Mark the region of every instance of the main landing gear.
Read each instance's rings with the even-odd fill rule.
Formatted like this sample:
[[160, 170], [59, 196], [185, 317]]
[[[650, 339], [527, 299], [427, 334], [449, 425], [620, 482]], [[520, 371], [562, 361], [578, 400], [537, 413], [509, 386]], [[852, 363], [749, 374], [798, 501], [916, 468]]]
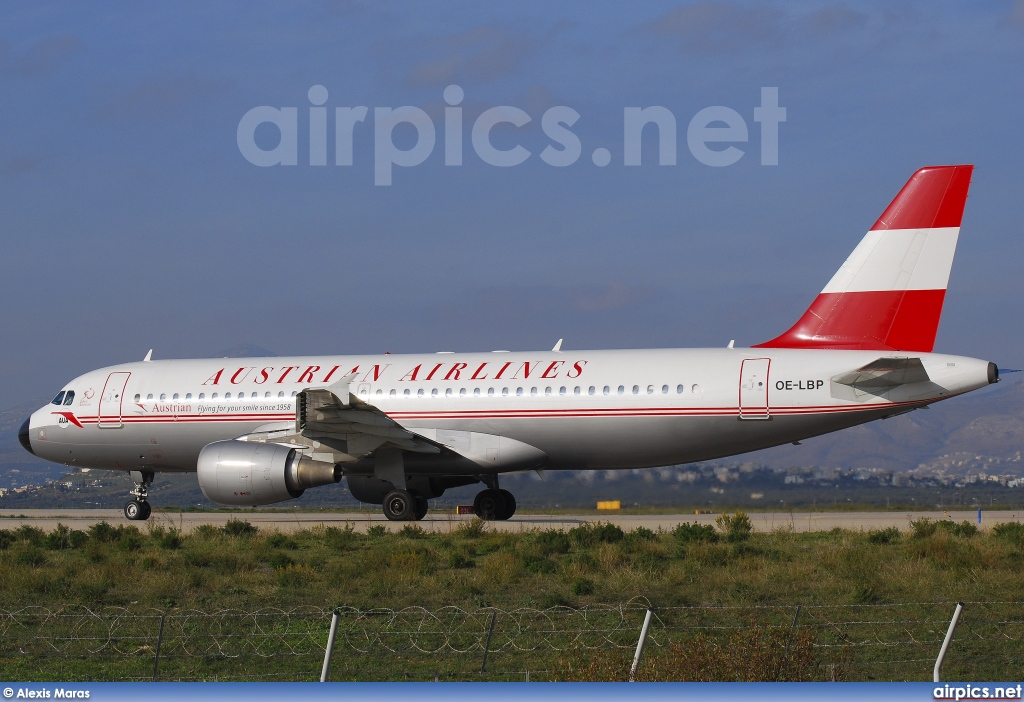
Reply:
[[131, 492], [133, 499], [126, 502], [123, 509], [125, 517], [132, 521], [145, 521], [151, 516], [152, 508], [148, 500], [148, 486], [153, 482], [154, 473], [150, 471], [131, 471], [129, 474], [135, 483], [135, 487]]
[[383, 502], [383, 510], [386, 517], [393, 521], [405, 521], [422, 520], [428, 512], [428, 502], [426, 498], [412, 491], [397, 488], [386, 495]]
[[513, 516], [516, 510], [516, 501], [512, 493], [504, 489], [488, 488], [477, 494], [474, 500], [474, 514], [482, 520], [507, 520]]

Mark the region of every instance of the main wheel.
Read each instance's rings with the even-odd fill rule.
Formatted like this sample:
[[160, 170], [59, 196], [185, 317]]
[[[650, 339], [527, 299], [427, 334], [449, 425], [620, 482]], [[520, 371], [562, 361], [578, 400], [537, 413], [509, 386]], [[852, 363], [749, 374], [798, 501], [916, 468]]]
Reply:
[[422, 520], [428, 512], [429, 508], [427, 498], [416, 494], [415, 499], [415, 513], [414, 515], [416, 520]]
[[146, 503], [141, 503], [135, 500], [131, 500], [126, 502], [123, 509], [125, 517], [129, 520], [133, 521], [137, 520], [146, 519], [142, 516], [143, 512], [143, 505]]
[[142, 510], [138, 519], [141, 520], [148, 520], [152, 512], [152, 508], [151, 504], [147, 502], [142, 502], [140, 506]]
[[416, 499], [408, 490], [394, 490], [385, 496], [383, 503], [383, 510], [385, 515], [389, 520], [396, 521], [407, 521], [413, 519], [416, 513]]
[[504, 496], [500, 493], [504, 491], [490, 489], [486, 489], [477, 494], [474, 500], [474, 512], [479, 519], [488, 520], [498, 520], [503, 519], [502, 515], [506, 509]]
[[513, 494], [507, 490], [501, 489], [497, 491], [501, 496], [504, 502], [504, 509], [498, 517], [498, 519], [505, 520], [510, 519], [515, 513], [517, 505]]

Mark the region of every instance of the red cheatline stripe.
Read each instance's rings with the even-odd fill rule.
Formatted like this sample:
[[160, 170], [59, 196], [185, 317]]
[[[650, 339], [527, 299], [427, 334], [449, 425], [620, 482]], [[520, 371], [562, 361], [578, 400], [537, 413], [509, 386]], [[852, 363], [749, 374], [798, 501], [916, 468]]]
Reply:
[[973, 165], [925, 167], [917, 171], [910, 179], [872, 227], [872, 230], [960, 227], [970, 184]]

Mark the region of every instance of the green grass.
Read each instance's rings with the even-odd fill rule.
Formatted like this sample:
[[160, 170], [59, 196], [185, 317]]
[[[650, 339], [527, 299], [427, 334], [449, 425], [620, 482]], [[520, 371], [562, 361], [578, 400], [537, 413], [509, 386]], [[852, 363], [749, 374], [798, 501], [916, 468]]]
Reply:
[[[344, 608], [333, 679], [477, 679], [490, 614], [498, 610], [487, 679], [519, 679], [529, 669], [533, 679], [622, 675], [647, 605], [655, 607], [659, 618], [644, 675], [649, 679], [707, 675], [781, 676], [786, 679], [928, 679], [954, 601], [969, 601], [962, 647], [953, 646], [947, 666], [949, 677], [993, 678], [1024, 660], [1020, 576], [1024, 562], [1024, 526], [977, 530], [972, 525], [916, 520], [904, 530], [748, 533], [739, 517], [720, 520], [719, 528], [687, 527], [656, 533], [642, 527], [628, 533], [611, 524], [586, 524], [567, 531], [498, 532], [479, 522], [462, 523], [447, 533], [427, 533], [412, 525], [397, 531], [320, 527], [288, 534], [262, 531], [237, 518], [223, 528], [204, 526], [187, 535], [172, 529], [97, 524], [86, 533], [59, 527], [49, 534], [28, 526], [0, 533], [0, 677], [43, 680], [128, 679], [151, 677], [160, 617], [165, 616], [160, 679], [316, 679], [332, 609]], [[796, 631], [811, 640], [786, 667], [771, 658], [792, 625], [797, 606], [802, 607]], [[707, 660], [760, 661], [756, 669], [695, 663], [684, 652], [703, 651]]]

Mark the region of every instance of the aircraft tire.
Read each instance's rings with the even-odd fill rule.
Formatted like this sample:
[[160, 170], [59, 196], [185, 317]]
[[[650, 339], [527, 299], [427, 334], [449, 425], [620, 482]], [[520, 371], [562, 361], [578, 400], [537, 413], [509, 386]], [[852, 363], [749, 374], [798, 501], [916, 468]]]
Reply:
[[485, 489], [478, 493], [474, 500], [474, 513], [481, 519], [488, 521], [503, 519], [502, 515], [506, 509], [504, 497], [501, 490]]
[[497, 518], [501, 520], [506, 520], [511, 518], [515, 513], [517, 505], [513, 494], [507, 490], [501, 489], [497, 491], [501, 496], [504, 503], [504, 508], [501, 513]]
[[427, 515], [429, 509], [428, 500], [424, 497], [420, 495], [415, 495], [415, 511], [414, 515], [416, 521], [421, 520]]
[[149, 519], [152, 512], [152, 508], [151, 504], [147, 501], [140, 504], [142, 510], [140, 515], [138, 519], [143, 521]]
[[417, 512], [416, 499], [412, 493], [406, 490], [393, 490], [385, 496], [383, 503], [383, 510], [385, 515], [389, 520], [396, 521], [409, 521], [414, 519]]
[[135, 500], [130, 500], [125, 503], [123, 510], [125, 516], [128, 520], [133, 521], [144, 519], [142, 516], [143, 512], [143, 504]]

